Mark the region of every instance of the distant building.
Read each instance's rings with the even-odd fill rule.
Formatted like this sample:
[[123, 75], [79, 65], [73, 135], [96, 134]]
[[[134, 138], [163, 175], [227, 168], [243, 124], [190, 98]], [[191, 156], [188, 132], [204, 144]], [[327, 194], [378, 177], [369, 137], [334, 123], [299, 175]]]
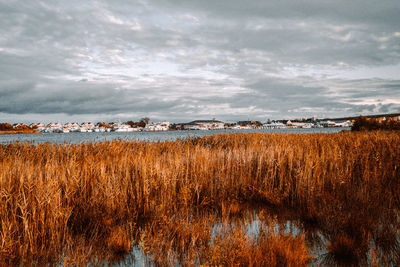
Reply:
[[252, 124], [252, 121], [238, 121], [237, 124], [243, 126]]
[[140, 129], [138, 128], [132, 128], [130, 125], [126, 124], [119, 124], [118, 126], [114, 126], [113, 129], [116, 132], [131, 132], [140, 131]]
[[240, 126], [240, 129], [261, 129], [263, 128], [263, 124], [261, 122], [257, 121], [238, 121], [237, 124], [238, 125]]
[[156, 123], [150, 123], [145, 126], [144, 130], [147, 131], [165, 131], [169, 130], [170, 124], [170, 122], [158, 122]]
[[187, 130], [215, 130], [224, 129], [225, 127], [225, 123], [221, 121], [217, 120], [213, 119], [215, 120], [197, 120], [187, 123], [180, 123], [175, 125], [176, 129]]
[[196, 120], [189, 123], [192, 125], [197, 125], [202, 129], [207, 129], [211, 130], [224, 129], [224, 122], [220, 121], [213, 119], [215, 120]]
[[279, 129], [286, 128], [286, 125], [282, 123], [278, 122], [274, 122], [272, 123], [265, 123], [263, 126], [264, 129]]
[[335, 124], [335, 127], [352, 127], [353, 123], [349, 120], [347, 121], [339, 122], [335, 122], [336, 126]]
[[325, 128], [332, 127], [336, 127], [336, 123], [332, 121], [328, 121], [330, 120], [326, 121], [323, 121], [319, 122], [320, 125]]
[[59, 123], [50, 123], [45, 127], [43, 128], [42, 132], [55, 133], [59, 133], [63, 132], [63, 126]]

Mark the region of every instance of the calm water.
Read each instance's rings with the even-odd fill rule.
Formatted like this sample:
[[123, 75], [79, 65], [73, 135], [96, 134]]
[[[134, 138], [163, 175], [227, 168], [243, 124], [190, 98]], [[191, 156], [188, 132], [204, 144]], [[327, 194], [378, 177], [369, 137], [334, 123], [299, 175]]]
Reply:
[[52, 133], [34, 134], [0, 135], [0, 144], [5, 144], [17, 141], [22, 142], [44, 143], [48, 142], [53, 143], [75, 143], [109, 141], [117, 139], [126, 140], [153, 141], [160, 141], [182, 139], [189, 137], [197, 137], [208, 136], [216, 134], [227, 133], [263, 132], [266, 133], [333, 133], [351, 129], [349, 128], [342, 128], [322, 128], [300, 129], [268, 129], [246, 130], [214, 130], [206, 131], [202, 130], [184, 131], [149, 132], [127, 132], [91, 133]]

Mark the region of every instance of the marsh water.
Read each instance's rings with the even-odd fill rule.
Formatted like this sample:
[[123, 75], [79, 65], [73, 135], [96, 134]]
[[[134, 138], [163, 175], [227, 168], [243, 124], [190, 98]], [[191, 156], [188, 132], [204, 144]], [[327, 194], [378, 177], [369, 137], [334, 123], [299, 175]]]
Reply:
[[[347, 229], [348, 225], [341, 220], [341, 216], [357, 221], [357, 211], [351, 214], [336, 214], [338, 221], [326, 222], [311, 222], [295, 212], [279, 214], [266, 209], [260, 213], [260, 209], [248, 209], [232, 217], [214, 218], [207, 229], [210, 237], [209, 241], [210, 247], [220, 233], [231, 234], [242, 231], [250, 241], [256, 240], [260, 234], [266, 231], [276, 236], [295, 237], [303, 236], [308, 250], [312, 259], [307, 265], [312, 266], [398, 266], [399, 254], [400, 231], [392, 217], [378, 220], [377, 227], [373, 226], [368, 229], [363, 223], [354, 225], [360, 229]], [[182, 257], [179, 245], [174, 245], [161, 253], [155, 249], [155, 253], [151, 247], [149, 252], [144, 253], [142, 245], [135, 244], [132, 248], [130, 254], [121, 261], [108, 263], [111, 266], [150, 266], [157, 265], [161, 263], [153, 264], [154, 257], [163, 259], [161, 265], [186, 266], [187, 262], [182, 265], [178, 257]], [[162, 240], [156, 239], [161, 243], [175, 243], [166, 234]], [[204, 263], [196, 262], [195, 266], [203, 266]], [[363, 234], [363, 231], [369, 231], [366, 238]], [[218, 237], [227, 238], [223, 234]], [[374, 219], [370, 217], [362, 220]], [[203, 218], [197, 218], [200, 222]], [[172, 256], [173, 259], [165, 259]]]
[[31, 134], [0, 135], [0, 144], [10, 143], [15, 141], [22, 142], [45, 143], [47, 142], [60, 144], [65, 143], [69, 143], [74, 144], [86, 142], [96, 142], [109, 141], [118, 139], [125, 140], [152, 141], [164, 141], [168, 140], [172, 141], [178, 139], [184, 139], [190, 137], [198, 137], [207, 136], [224, 133], [241, 133], [252, 132], [275, 133], [332, 133], [349, 130], [351, 128], [340, 127], [335, 128], [322, 128], [300, 129], [274, 129], [234, 130], [229, 129], [227, 130], [201, 130], [179, 131], [151, 132], [112, 132], [98, 133], [94, 132], [90, 133], [53, 133]]
[[[344, 225], [340, 223], [333, 227], [334, 223], [325, 225], [314, 225], [293, 214], [278, 215], [273, 212], [260, 215], [260, 209], [255, 210], [249, 209], [242, 213], [232, 217], [214, 218], [210, 224], [208, 229], [210, 237], [209, 241], [210, 247], [218, 235], [222, 233], [229, 234], [242, 231], [248, 237], [248, 241], [256, 240], [261, 233], [266, 231], [277, 236], [286, 236], [294, 237], [303, 236], [308, 250], [312, 259], [308, 264], [310, 266], [371, 266], [375, 264], [378, 266], [398, 266], [399, 246], [400, 234], [398, 227], [389, 222], [381, 222], [380, 229], [372, 229], [370, 240], [360, 240], [358, 231], [354, 230], [354, 236], [348, 236], [348, 233], [342, 233]], [[154, 264], [154, 257], [163, 258], [160, 265], [177, 266], [187, 266], [187, 263], [181, 264], [179, 257], [182, 257], [179, 245], [173, 245], [166, 250], [160, 253], [157, 248], [151, 248], [146, 254], [141, 245], [136, 244], [131, 248], [131, 253], [122, 260], [117, 262], [109, 262], [105, 265], [116, 266], [159, 266], [160, 261]], [[348, 244], [343, 237], [368, 245], [366, 247], [360, 246], [362, 251], [346, 251], [346, 249], [350, 249], [353, 244]], [[164, 235], [162, 240], [157, 239], [157, 242], [164, 244], [175, 243], [168, 235]], [[329, 251], [329, 246], [344, 246], [339, 252], [335, 252]], [[203, 266], [204, 263], [196, 262], [195, 266]], [[377, 257], [377, 253], [381, 253], [382, 258]], [[367, 230], [362, 226], [359, 231]], [[222, 234], [219, 238], [227, 237]], [[197, 218], [200, 222], [203, 218]], [[165, 259], [172, 256], [172, 259]], [[388, 245], [388, 241], [393, 243]]]

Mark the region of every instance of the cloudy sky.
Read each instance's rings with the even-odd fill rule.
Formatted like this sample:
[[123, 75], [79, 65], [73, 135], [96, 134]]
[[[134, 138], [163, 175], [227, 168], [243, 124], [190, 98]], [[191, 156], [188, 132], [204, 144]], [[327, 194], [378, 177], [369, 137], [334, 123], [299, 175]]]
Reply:
[[400, 112], [400, 0], [283, 0], [275, 1], [253, 0], [131, 0], [89, 1], [73, 0], [30, 1], [0, 0], [0, 121], [84, 121], [137, 120], [146, 115], [153, 120], [183, 121], [215, 118], [227, 121], [254, 119], [264, 121], [268, 119], [310, 117], [314, 115], [332, 117], [351, 115]]

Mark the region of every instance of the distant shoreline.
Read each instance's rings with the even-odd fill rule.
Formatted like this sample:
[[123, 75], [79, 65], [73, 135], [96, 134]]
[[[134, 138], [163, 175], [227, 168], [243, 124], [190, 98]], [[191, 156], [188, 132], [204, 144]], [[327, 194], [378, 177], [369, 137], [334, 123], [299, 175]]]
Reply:
[[33, 130], [28, 131], [26, 130], [17, 130], [15, 131], [0, 131], [0, 135], [17, 134], [40, 134], [40, 132]]

